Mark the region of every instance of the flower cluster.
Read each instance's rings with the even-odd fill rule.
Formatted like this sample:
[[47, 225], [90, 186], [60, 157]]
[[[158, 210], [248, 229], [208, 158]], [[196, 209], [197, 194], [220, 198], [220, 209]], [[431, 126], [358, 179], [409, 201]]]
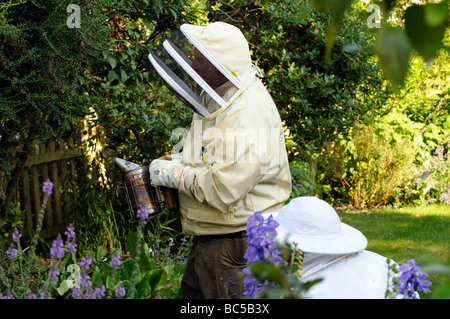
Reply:
[[65, 234], [67, 238], [66, 247], [66, 252], [75, 253], [77, 252], [77, 245], [75, 242], [75, 232], [73, 227], [71, 223], [67, 228], [64, 234]]
[[81, 269], [80, 279], [78, 288], [77, 286], [72, 289], [72, 297], [75, 299], [86, 298], [86, 297], [90, 299], [89, 297], [93, 296], [92, 291], [92, 284], [90, 276], [87, 272], [92, 262], [92, 258], [88, 255], [83, 257], [82, 258], [79, 264], [79, 265]]
[[117, 270], [118, 266], [119, 268], [121, 264], [120, 257], [120, 256], [117, 252], [112, 255], [110, 265], [115, 269], [113, 270]]
[[122, 281], [119, 285], [119, 286], [115, 291], [115, 296], [120, 299], [124, 297], [126, 293], [125, 289], [123, 285], [123, 283]]
[[[106, 296], [107, 289], [105, 285], [101, 281], [94, 289], [93, 286], [92, 279], [89, 274], [89, 270], [91, 265], [93, 261], [90, 255], [85, 255], [81, 260], [79, 264], [81, 271], [79, 275], [79, 283], [73, 287], [72, 292], [72, 299], [101, 299], [105, 297], [110, 298], [112, 293], [110, 290], [108, 296]], [[111, 260], [108, 264], [113, 267], [114, 273], [116, 272], [121, 265], [120, 256], [117, 252], [111, 256]], [[125, 296], [126, 292], [122, 282], [118, 286], [114, 291], [116, 298], [122, 298]], [[115, 279], [114, 275], [111, 284], [114, 285]]]
[[142, 204], [139, 207], [139, 208], [136, 213], [137, 218], [139, 219], [141, 223], [145, 225], [147, 222], [147, 221], [149, 214], [146, 205]]
[[260, 212], [257, 212], [249, 218], [246, 233], [248, 238], [247, 241], [249, 245], [245, 254], [248, 263], [260, 261], [265, 261], [278, 262], [282, 260], [280, 251], [276, 247], [276, 245], [273, 239], [277, 233], [276, 229], [279, 224], [273, 218], [271, 215], [265, 222], [264, 218]]
[[421, 291], [425, 293], [431, 293], [430, 289], [428, 288], [431, 284], [431, 282], [424, 279], [429, 276], [419, 268], [421, 267], [416, 264], [414, 259], [409, 259], [406, 264], [401, 265], [399, 269], [401, 273], [398, 278], [398, 282], [396, 285], [398, 289], [397, 295], [403, 295], [404, 299], [419, 299], [418, 291]]
[[[13, 246], [15, 245], [11, 244], [6, 253], [12, 261], [13, 260], [17, 257], [18, 253], [18, 250]], [[19, 248], [20, 246], [20, 239], [22, 236], [16, 227], [15, 230], [12, 236], [14, 244], [15, 243]]]
[[268, 282], [259, 282], [251, 273], [249, 264], [257, 262], [264, 262], [277, 263], [282, 261], [281, 253], [273, 239], [277, 235], [276, 228], [279, 224], [271, 216], [265, 221], [260, 211], [256, 213], [248, 219], [247, 232], [246, 230], [248, 247], [244, 256], [247, 260], [247, 266], [244, 270], [245, 274], [251, 275], [244, 280], [244, 286], [246, 290], [244, 293], [247, 297], [254, 297], [261, 293], [264, 288], [268, 286]]
[[58, 235], [58, 237], [53, 241], [52, 246], [50, 250], [50, 255], [52, 258], [53, 259], [59, 259], [63, 256], [64, 252], [64, 243], [60, 235]]
[[11, 244], [6, 253], [9, 257], [12, 261], [13, 260], [17, 257], [18, 253], [17, 249]]
[[50, 180], [48, 180], [43, 183], [43, 193], [48, 196], [50, 196], [52, 194], [53, 184]]
[[15, 230], [12, 236], [13, 240], [16, 244], [19, 244], [20, 240], [21, 237], [22, 239], [22, 233], [21, 235], [17, 228], [15, 228]]
[[[67, 241], [65, 246], [60, 234], [53, 242], [50, 250], [50, 254], [52, 261], [52, 266], [48, 273], [48, 277], [47, 282], [54, 285], [57, 283], [60, 272], [57, 266], [58, 262], [63, 258], [66, 251], [76, 253], [77, 249], [76, 250], [77, 246], [74, 241], [75, 233], [72, 225], [69, 225], [66, 230], [65, 234], [67, 237]], [[18, 256], [19, 251], [21, 251], [20, 242], [21, 237], [22, 239], [22, 235], [16, 227], [12, 237], [13, 241], [7, 250], [6, 253], [12, 261]], [[44, 287], [43, 291], [39, 294], [41, 298], [46, 298], [48, 293], [47, 284]], [[48, 181], [44, 183], [44, 192], [46, 191], [51, 194], [51, 189], [52, 185], [45, 184], [47, 183], [52, 183]], [[31, 292], [28, 296], [29, 299], [35, 299], [37, 294]]]
[[[70, 277], [62, 282], [59, 288], [56, 287], [62, 271], [61, 265], [65, 265], [71, 256], [65, 253], [75, 254], [77, 250], [74, 227], [70, 224], [66, 229], [64, 233], [66, 240], [65, 244], [60, 234], [53, 242], [50, 249], [50, 254], [52, 262], [47, 274], [47, 278], [41, 287], [37, 288], [39, 291], [35, 292], [26, 286], [26, 281], [31, 271], [31, 263], [36, 246], [38, 235], [41, 228], [42, 222], [47, 201], [52, 193], [53, 188], [53, 184], [49, 179], [43, 183], [42, 190], [45, 196], [43, 204], [41, 208], [35, 236], [33, 238], [29, 254], [28, 267], [23, 270], [20, 266], [21, 277], [13, 272], [13, 282], [21, 282], [21, 291], [16, 291], [13, 286], [9, 284], [10, 280], [7, 277], [1, 265], [0, 266], [0, 282], [4, 283], [9, 286], [5, 296], [0, 292], [0, 299], [12, 299], [16, 298], [41, 299], [51, 298], [52, 284], [60, 296], [72, 287], [72, 298], [90, 298], [99, 299], [105, 297], [107, 288], [101, 281], [94, 289], [89, 270], [92, 260], [89, 256], [83, 257], [77, 269], [81, 268], [81, 272], [71, 274], [76, 276], [74, 282]], [[20, 259], [18, 263], [22, 265], [24, 255], [21, 248], [20, 243], [22, 235], [16, 227], [12, 236], [12, 241], [5, 254], [11, 259], [11, 265], [14, 266], [13, 262], [19, 255]], [[119, 253], [117, 253], [112, 256], [110, 264], [116, 272], [121, 265]], [[114, 291], [117, 298], [123, 298], [126, 293], [124, 285], [120, 282]], [[144, 224], [148, 216], [145, 206], [141, 211], [141, 218]]]
[[[57, 284], [60, 273], [59, 269], [57, 267], [58, 261], [64, 257], [65, 252], [77, 253], [77, 246], [74, 241], [75, 236], [74, 227], [70, 224], [66, 229], [65, 234], [67, 238], [65, 245], [60, 235], [58, 235], [56, 239], [52, 241], [52, 245], [50, 250], [50, 254], [52, 261], [53, 265], [48, 274], [48, 278], [53, 286]], [[46, 291], [43, 295], [45, 296]]]

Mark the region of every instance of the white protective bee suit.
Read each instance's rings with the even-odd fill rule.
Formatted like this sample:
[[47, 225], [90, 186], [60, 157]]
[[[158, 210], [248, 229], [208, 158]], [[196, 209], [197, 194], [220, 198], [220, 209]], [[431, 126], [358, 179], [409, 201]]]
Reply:
[[[164, 43], [162, 48], [149, 56], [150, 60], [165, 84], [187, 105], [195, 111], [189, 132], [185, 140], [182, 154], [173, 155], [171, 161], [157, 159], [152, 161], [149, 169], [152, 185], [171, 187], [179, 190], [180, 209], [183, 232], [190, 235], [206, 235], [229, 234], [245, 230], [248, 217], [257, 211], [266, 212], [279, 210], [291, 192], [291, 180], [282, 124], [278, 111], [270, 95], [258, 77], [259, 70], [252, 64], [247, 40], [238, 28], [222, 22], [216, 22], [206, 26], [184, 25]], [[213, 89], [203, 77], [194, 70], [198, 51], [226, 78], [226, 82]]]

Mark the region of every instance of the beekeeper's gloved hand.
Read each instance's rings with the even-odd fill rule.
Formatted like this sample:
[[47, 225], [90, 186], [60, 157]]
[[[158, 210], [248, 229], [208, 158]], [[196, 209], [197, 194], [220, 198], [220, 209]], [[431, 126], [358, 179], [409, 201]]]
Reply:
[[149, 169], [151, 182], [152, 186], [163, 186], [177, 189], [192, 197], [193, 197], [193, 185], [197, 168], [181, 164], [180, 160], [176, 157], [172, 157], [172, 160], [156, 159], [151, 162]]
[[149, 169], [151, 184], [154, 186], [163, 186], [167, 187], [174, 188], [173, 182], [173, 178], [171, 174], [173, 170], [183, 165], [179, 161], [175, 161], [162, 159], [156, 159], [151, 162]]

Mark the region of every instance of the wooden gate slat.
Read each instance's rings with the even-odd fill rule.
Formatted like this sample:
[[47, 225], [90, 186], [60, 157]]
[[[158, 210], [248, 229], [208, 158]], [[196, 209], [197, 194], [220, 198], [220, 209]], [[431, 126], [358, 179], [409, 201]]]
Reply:
[[33, 230], [32, 210], [31, 201], [31, 195], [30, 190], [29, 179], [28, 168], [25, 168], [22, 173], [22, 181], [23, 199], [25, 214], [25, 223], [27, 231], [30, 232]]
[[[50, 141], [46, 144], [40, 144], [29, 157], [22, 173], [14, 200], [16, 202], [20, 202], [20, 206], [25, 212], [24, 220], [26, 229], [28, 232], [32, 233], [36, 226], [43, 198], [42, 187], [44, 181], [50, 179], [54, 185], [51, 197], [49, 199], [45, 213], [43, 228], [40, 234], [42, 239], [46, 239], [55, 236], [66, 228], [67, 217], [69, 213], [66, 196], [61, 195], [69, 189], [76, 189], [78, 164], [77, 158], [83, 156], [83, 148], [79, 140], [80, 136], [75, 139], [71, 138], [64, 140]], [[77, 194], [73, 193], [73, 200], [76, 201]], [[5, 179], [5, 186], [7, 182]]]
[[[61, 205], [60, 200], [60, 194], [59, 179], [57, 163], [58, 162], [54, 161], [50, 163], [51, 175], [51, 181], [52, 179], [54, 185], [53, 188], [55, 191], [53, 192], [54, 196], [54, 200], [55, 220], [56, 224], [58, 225], [62, 224]], [[55, 145], [54, 141], [50, 141], [49, 144], [49, 151], [51, 152], [55, 152]]]

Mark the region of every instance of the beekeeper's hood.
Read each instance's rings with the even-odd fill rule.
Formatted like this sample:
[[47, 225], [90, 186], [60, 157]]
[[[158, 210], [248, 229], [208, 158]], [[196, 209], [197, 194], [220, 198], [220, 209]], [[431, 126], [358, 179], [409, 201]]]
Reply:
[[[170, 38], [164, 41], [162, 46], [149, 55], [149, 59], [165, 85], [180, 99], [197, 113], [205, 117], [210, 114], [205, 104], [212, 99], [222, 108], [230, 105], [233, 101], [254, 78], [255, 72], [251, 60], [248, 43], [241, 31], [234, 26], [221, 22], [216, 22], [205, 26], [198, 26], [187, 24], [182, 25]], [[229, 82], [235, 89], [235, 94], [220, 95], [215, 89], [219, 86]]]

